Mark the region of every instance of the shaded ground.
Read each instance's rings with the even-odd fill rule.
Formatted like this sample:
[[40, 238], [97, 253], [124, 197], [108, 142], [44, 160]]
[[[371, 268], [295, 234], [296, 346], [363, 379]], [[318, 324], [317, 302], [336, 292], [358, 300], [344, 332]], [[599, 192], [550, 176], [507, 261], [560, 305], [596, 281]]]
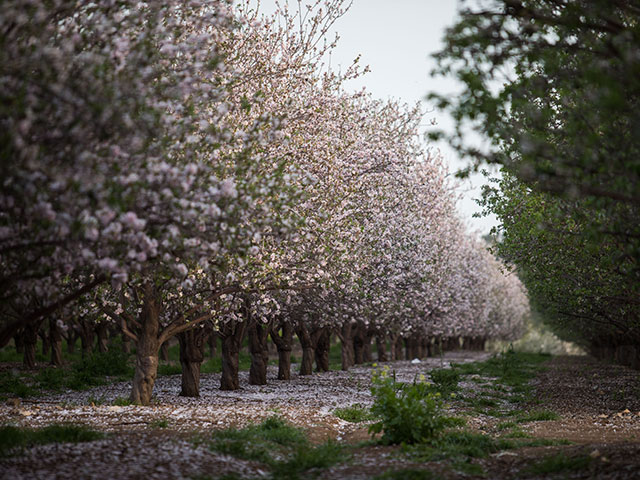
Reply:
[[[240, 478], [263, 477], [268, 474], [263, 465], [212, 452], [194, 438], [208, 438], [211, 431], [258, 422], [275, 414], [304, 429], [315, 444], [331, 438], [352, 446], [368, 439], [367, 425], [345, 422], [332, 413], [337, 408], [356, 404], [371, 405], [369, 389], [372, 366], [365, 366], [342, 372], [331, 372], [305, 377], [294, 376], [291, 382], [276, 381], [276, 369], [269, 370], [269, 386], [248, 386], [246, 372], [241, 372], [241, 391], [219, 392], [219, 374], [203, 375], [200, 399], [179, 398], [180, 376], [160, 377], [156, 385], [156, 399], [151, 407], [116, 405], [128, 396], [130, 385], [124, 382], [80, 392], [68, 392], [36, 398], [31, 401], [10, 401], [0, 406], [0, 423], [36, 427], [62, 422], [83, 423], [110, 434], [105, 439], [87, 443], [43, 445], [29, 449], [23, 454], [0, 460], [0, 478], [171, 478], [220, 477], [234, 471]], [[536, 438], [572, 440], [573, 444], [523, 448], [497, 452], [485, 458], [468, 459], [468, 465], [452, 465], [451, 459], [425, 463], [409, 460], [398, 448], [367, 444], [349, 448], [350, 460], [322, 472], [320, 478], [371, 478], [383, 472], [411, 468], [432, 471], [436, 478], [552, 478], [599, 478], [622, 479], [640, 478], [640, 373], [623, 367], [602, 364], [587, 357], [555, 357], [535, 380], [535, 397], [527, 405], [511, 404], [508, 396], [487, 400], [485, 393], [495, 387], [489, 379], [471, 375], [464, 378], [458, 396], [450, 402], [449, 412], [466, 418], [469, 429], [496, 437], [516, 434]], [[418, 364], [398, 362], [389, 365], [395, 370], [399, 380], [409, 381], [433, 368], [486, 359], [488, 354], [474, 352], [450, 352], [442, 358], [429, 359]], [[525, 421], [528, 413], [543, 409], [557, 414], [557, 420]]]

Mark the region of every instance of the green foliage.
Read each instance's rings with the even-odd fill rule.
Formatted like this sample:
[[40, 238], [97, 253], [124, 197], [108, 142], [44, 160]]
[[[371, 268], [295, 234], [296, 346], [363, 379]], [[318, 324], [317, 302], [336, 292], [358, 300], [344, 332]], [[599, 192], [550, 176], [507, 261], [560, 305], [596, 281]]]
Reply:
[[104, 384], [106, 381], [105, 376], [115, 376], [121, 378], [130, 378], [133, 374], [133, 369], [129, 362], [129, 355], [118, 349], [113, 349], [103, 353], [95, 352], [74, 362], [69, 373], [69, 377], [65, 382], [65, 386], [74, 390], [80, 390], [94, 386]]
[[35, 376], [34, 379], [38, 386], [43, 389], [56, 391], [64, 388], [66, 381], [66, 372], [61, 368], [49, 367], [39, 371]]
[[117, 397], [112, 401], [112, 405], [117, 406], [128, 406], [132, 405], [131, 399], [128, 397]]
[[346, 421], [354, 423], [359, 423], [375, 419], [376, 418], [369, 410], [369, 409], [358, 404], [356, 404], [351, 406], [334, 410], [334, 415]]
[[[482, 13], [464, 10], [454, 26], [447, 31], [444, 48], [436, 56], [440, 66], [434, 74], [453, 75], [464, 83], [463, 93], [455, 96], [431, 95], [437, 105], [449, 111], [457, 124], [448, 141], [462, 154], [474, 159], [474, 168], [488, 162], [503, 165], [503, 178], [485, 189], [484, 210], [495, 214], [502, 224], [495, 233], [501, 240], [496, 246], [498, 254], [516, 266], [534, 304], [559, 337], [577, 342], [603, 356], [613, 354], [599, 351], [602, 346], [637, 344], [637, 338], [628, 335], [635, 327], [640, 310], [637, 300], [640, 290], [640, 197], [638, 187], [640, 180], [640, 114], [637, 106], [640, 101], [640, 59], [634, 55], [640, 36], [640, 12], [632, 2], [612, 2], [605, 0], [580, 0], [569, 2], [490, 0], [480, 2]], [[464, 141], [471, 127], [487, 140], [487, 148], [476, 149]]]
[[59, 425], [55, 424], [39, 429], [30, 429], [11, 426], [0, 427], [0, 456], [6, 456], [34, 445], [54, 443], [76, 443], [93, 441], [103, 438], [104, 434], [80, 425]]
[[180, 364], [170, 363], [172, 364], [160, 364], [158, 367], [158, 375], [175, 375], [180, 374], [182, 373], [182, 369]]
[[480, 458], [484, 458], [490, 454], [498, 451], [504, 446], [497, 441], [486, 435], [460, 430], [453, 430], [442, 434], [437, 438], [427, 443], [412, 445], [404, 445], [403, 452], [413, 460], [424, 462], [453, 458], [465, 457]]
[[256, 461], [266, 464], [271, 469], [273, 478], [293, 479], [307, 478], [316, 470], [326, 468], [341, 461], [345, 458], [341, 445], [331, 441], [317, 446], [310, 445], [303, 432], [299, 429], [289, 424], [280, 417], [273, 416], [268, 418], [259, 425], [254, 425], [241, 429], [229, 429], [214, 433], [209, 445], [212, 450], [239, 458]]
[[380, 371], [374, 372], [371, 390], [374, 400], [371, 411], [380, 420], [369, 427], [369, 433], [376, 434], [382, 432], [382, 442], [389, 444], [407, 444], [422, 443], [434, 438], [449, 425], [449, 420], [442, 415], [442, 403], [439, 393], [433, 393], [427, 384], [423, 381], [415, 381], [411, 384], [405, 384], [397, 382], [394, 375], [389, 375], [387, 369]]
[[152, 428], [158, 428], [162, 429], [167, 428], [169, 424], [168, 420], [163, 418], [164, 419], [158, 419], [153, 421], [148, 424]]
[[17, 396], [22, 398], [26, 398], [30, 396], [37, 395], [39, 391], [28, 385], [27, 385], [17, 372], [8, 371], [0, 373], [0, 398], [6, 398], [7, 395], [13, 396]]
[[445, 395], [458, 389], [458, 384], [460, 380], [460, 372], [454, 368], [443, 369], [434, 369], [428, 372], [438, 391]]
[[527, 473], [538, 475], [547, 475], [557, 473], [576, 471], [587, 469], [592, 462], [592, 458], [586, 455], [584, 455], [573, 457], [568, 457], [562, 454], [558, 454], [546, 458], [530, 466], [526, 469]]

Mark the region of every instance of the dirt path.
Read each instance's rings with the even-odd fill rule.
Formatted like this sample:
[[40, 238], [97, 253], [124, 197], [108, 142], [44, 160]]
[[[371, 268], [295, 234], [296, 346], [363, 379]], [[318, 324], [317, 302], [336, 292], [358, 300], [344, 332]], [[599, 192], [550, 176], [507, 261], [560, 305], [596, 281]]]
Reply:
[[[193, 444], [194, 434], [206, 438], [212, 430], [255, 423], [276, 414], [305, 429], [312, 441], [318, 443], [330, 438], [352, 445], [368, 438], [367, 425], [350, 423], [336, 417], [333, 412], [336, 408], [357, 404], [368, 406], [371, 402], [369, 389], [372, 366], [363, 366], [344, 372], [331, 372], [305, 377], [294, 376], [291, 382], [280, 382], [275, 379], [276, 370], [269, 370], [269, 386], [248, 386], [246, 372], [241, 373], [241, 391], [219, 392], [219, 374], [203, 375], [200, 399], [179, 398], [180, 376], [159, 377], [154, 405], [147, 407], [113, 405], [128, 395], [129, 384], [125, 382], [81, 392], [68, 392], [0, 406], [0, 423], [37, 427], [60, 422], [82, 423], [110, 434], [106, 439], [82, 444], [46, 445], [29, 449], [24, 455], [0, 460], [0, 478], [12, 479], [65, 478], [150, 478], [190, 478], [205, 475], [215, 479], [232, 471], [244, 478], [258, 478], [267, 476], [263, 466], [209, 451], [205, 446]], [[557, 420], [525, 422], [520, 426], [525, 433], [535, 438], [571, 440], [572, 444], [508, 450], [470, 461], [484, 472], [485, 478], [594, 478], [625, 479], [640, 478], [640, 373], [623, 367], [602, 364], [586, 357], [555, 357], [534, 382], [538, 404], [526, 405], [525, 410], [547, 409], [560, 415]], [[396, 448], [370, 445], [351, 449], [352, 460], [324, 472], [321, 478], [371, 478], [384, 471], [411, 468], [431, 470], [439, 478], [463, 478], [458, 470], [452, 470], [448, 461], [421, 463], [409, 461]], [[474, 352], [450, 352], [445, 357], [429, 359], [420, 363], [398, 362], [389, 365], [395, 370], [399, 380], [409, 381], [433, 368], [486, 359], [489, 354]], [[500, 435], [499, 425], [504, 419], [471, 412], [461, 399], [450, 406], [452, 413], [467, 415], [469, 428], [495, 436]], [[531, 467], [558, 456], [576, 460], [577, 467], [561, 469], [556, 475], [534, 473]], [[464, 380], [461, 396], [472, 394], [481, 384]]]

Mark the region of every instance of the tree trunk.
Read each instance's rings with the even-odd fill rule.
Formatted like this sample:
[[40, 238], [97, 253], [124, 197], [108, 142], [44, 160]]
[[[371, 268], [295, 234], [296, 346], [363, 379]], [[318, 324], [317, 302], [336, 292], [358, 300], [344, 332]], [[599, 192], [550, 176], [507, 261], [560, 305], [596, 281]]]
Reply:
[[42, 342], [42, 355], [45, 357], [49, 355], [50, 349], [51, 348], [49, 335], [45, 328], [38, 330], [38, 334]]
[[51, 364], [57, 367], [62, 367], [62, 336], [56, 320], [57, 319], [51, 318], [49, 320], [49, 338], [51, 346]]
[[160, 298], [151, 282], [147, 282], [144, 286], [144, 301], [139, 322], [141, 327], [137, 335], [135, 372], [133, 382], [133, 386], [130, 399], [132, 403], [140, 405], [150, 405], [154, 383], [157, 377], [159, 344], [159, 318], [161, 309]]
[[402, 340], [404, 341], [405, 355], [405, 360], [412, 360], [413, 358], [413, 353], [412, 348], [411, 341], [410, 337], [406, 337]]
[[95, 332], [94, 327], [90, 322], [83, 319], [78, 322], [80, 327], [78, 332], [81, 340], [82, 356], [84, 358], [91, 354], [93, 348], [93, 344], [95, 336]]
[[170, 360], [169, 351], [169, 342], [167, 339], [160, 347], [159, 356], [160, 360], [164, 362], [168, 362]]
[[75, 327], [71, 326], [73, 327], [68, 328], [66, 335], [67, 353], [71, 354], [75, 353], [75, 345], [78, 337], [78, 333], [75, 329]]
[[392, 335], [389, 335], [389, 341], [390, 349], [389, 356], [391, 361], [398, 360], [398, 356], [399, 354], [397, 348], [397, 342], [399, 338], [399, 336], [394, 334], [390, 334]]
[[38, 337], [38, 333], [40, 322], [36, 322], [38, 323], [25, 326], [22, 332], [22, 336], [24, 345], [23, 360], [24, 367], [31, 369], [35, 368], [36, 364], [35, 356]]
[[359, 324], [353, 329], [353, 341], [354, 361], [356, 365], [364, 363], [365, 359], [365, 327]]
[[97, 344], [99, 353], [104, 353], [108, 351], [108, 329], [109, 327], [107, 323], [102, 321], [96, 325], [95, 330], [98, 341]]
[[364, 326], [363, 329], [363, 363], [370, 363], [373, 361], [372, 348], [372, 340], [374, 335], [370, 328]]
[[217, 333], [212, 331], [209, 336], [207, 340], [207, 342], [209, 346], [209, 354], [210, 358], [214, 358], [216, 356], [217, 352]]
[[278, 334], [278, 330], [274, 328], [271, 329], [271, 338], [277, 347], [278, 355], [278, 380], [290, 380], [291, 360], [291, 355], [293, 340], [293, 329], [289, 322], [283, 321], [280, 325], [281, 335]]
[[341, 366], [342, 370], [346, 371], [354, 364], [355, 356], [353, 348], [353, 325], [349, 322], [347, 322], [342, 325], [338, 335], [341, 341], [341, 360], [342, 364]]
[[331, 333], [329, 329], [325, 327], [319, 331], [317, 340], [315, 346], [315, 353], [316, 371], [323, 372], [329, 372], [329, 360], [331, 337]]
[[296, 333], [302, 346], [303, 352], [300, 368], [299, 375], [312, 375], [313, 371], [314, 349], [311, 335], [305, 325], [301, 323], [296, 329]]
[[18, 354], [24, 353], [24, 341], [23, 336], [21, 331], [20, 331], [13, 337], [16, 350]]
[[246, 328], [246, 321], [224, 325], [219, 332], [221, 339], [222, 361], [221, 390], [237, 390], [239, 386], [238, 369], [239, 371], [239, 353], [244, 332]]
[[123, 334], [121, 335], [122, 343], [122, 348], [123, 352], [128, 354], [131, 353], [131, 342], [130, 338], [127, 335]]
[[196, 328], [177, 334], [180, 350], [180, 360], [182, 371], [181, 389], [180, 396], [191, 397], [199, 397], [200, 370], [202, 361], [204, 360], [204, 340], [208, 333], [204, 328]]
[[423, 340], [421, 336], [422, 335], [416, 334], [413, 336], [414, 350], [415, 358], [421, 359], [425, 357], [426, 356], [423, 349]]
[[386, 349], [386, 340], [383, 334], [379, 334], [375, 336], [376, 342], [377, 358], [378, 362], [386, 362], [388, 361]]
[[249, 384], [254, 385], [266, 385], [267, 381], [268, 350], [267, 339], [269, 331], [269, 326], [259, 321], [251, 321], [248, 331], [248, 338], [249, 350], [251, 358], [251, 362], [249, 376]]

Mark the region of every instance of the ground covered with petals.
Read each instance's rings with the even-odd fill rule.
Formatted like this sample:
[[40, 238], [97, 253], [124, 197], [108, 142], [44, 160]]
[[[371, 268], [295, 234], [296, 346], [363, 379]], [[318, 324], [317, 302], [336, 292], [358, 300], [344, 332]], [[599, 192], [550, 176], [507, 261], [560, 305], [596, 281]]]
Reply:
[[[446, 397], [446, 414], [463, 419], [465, 424], [450, 445], [407, 448], [383, 444], [371, 439], [367, 430], [372, 421], [353, 422], [337, 417], [336, 409], [348, 407], [363, 411], [373, 403], [370, 390], [372, 370], [381, 367], [369, 365], [352, 368], [349, 372], [335, 371], [303, 377], [294, 374], [290, 383], [276, 380], [276, 370], [269, 369], [268, 386], [249, 386], [247, 372], [241, 372], [241, 390], [229, 392], [218, 391], [219, 374], [203, 374], [200, 399], [180, 398], [180, 375], [162, 376], [157, 381], [154, 401], [150, 407], [127, 405], [129, 382], [116, 383], [78, 392], [69, 391], [24, 399], [10, 399], [0, 406], [1, 424], [39, 429], [52, 424], [84, 425], [105, 435], [97, 440], [75, 443], [51, 443], [14, 449], [0, 459], [1, 478], [232, 478], [273, 478], [278, 471], [283, 478], [490, 478], [637, 478], [640, 474], [640, 372], [598, 362], [587, 357], [548, 357], [543, 361], [527, 387], [492, 375], [490, 369], [501, 364], [485, 364], [490, 354], [477, 352], [450, 352], [443, 356], [415, 362], [395, 362], [387, 364], [400, 382], [412, 382], [432, 370], [453, 365], [461, 373], [458, 388]], [[278, 458], [273, 461], [212, 447], [211, 438], [218, 432], [241, 432], [272, 417], [282, 418], [286, 424], [300, 428], [306, 438], [305, 449], [313, 451], [327, 445], [336, 452], [335, 462], [316, 467], [313, 459], [297, 469], [282, 470], [290, 464]]]

